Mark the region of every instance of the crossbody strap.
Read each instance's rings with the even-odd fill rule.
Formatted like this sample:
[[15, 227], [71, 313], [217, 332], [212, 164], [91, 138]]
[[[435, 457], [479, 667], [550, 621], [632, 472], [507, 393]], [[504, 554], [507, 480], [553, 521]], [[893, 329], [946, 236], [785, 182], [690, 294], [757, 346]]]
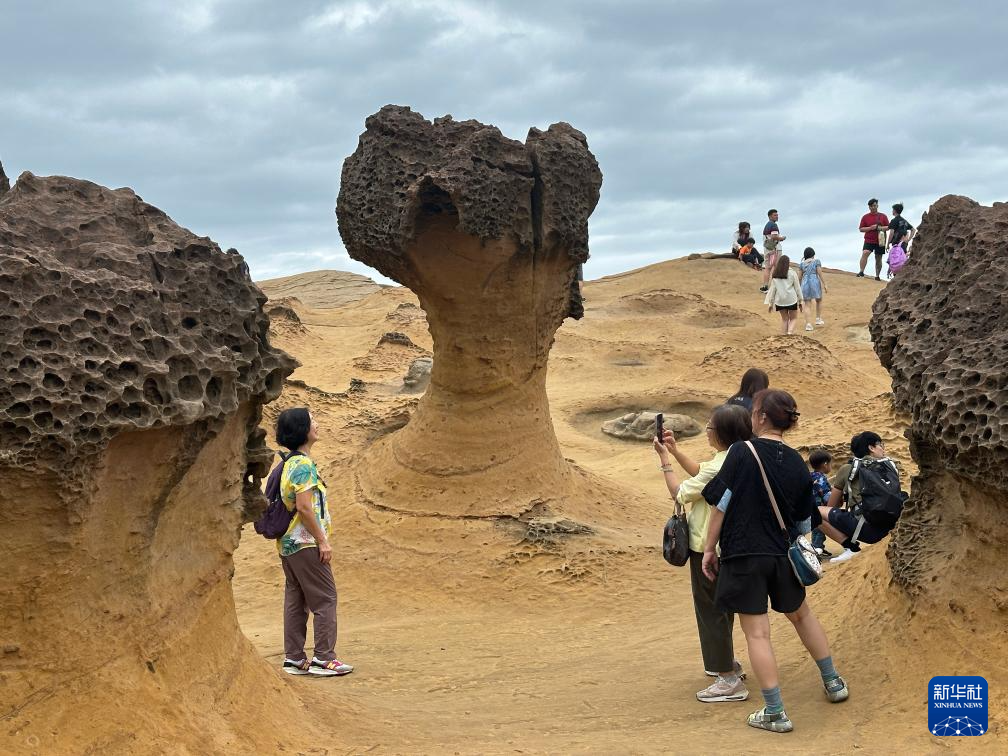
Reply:
[[787, 530], [779, 509], [763, 465], [761, 460], [752, 442], [750, 441], [744, 441], [747, 446], [756, 460], [773, 509], [781, 529], [787, 534]]

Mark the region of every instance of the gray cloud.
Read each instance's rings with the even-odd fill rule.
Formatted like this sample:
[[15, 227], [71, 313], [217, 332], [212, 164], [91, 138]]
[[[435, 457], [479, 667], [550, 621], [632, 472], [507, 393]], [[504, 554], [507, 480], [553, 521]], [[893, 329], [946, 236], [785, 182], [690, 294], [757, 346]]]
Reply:
[[529, 126], [567, 120], [585, 132], [606, 176], [600, 204], [592, 220], [590, 278], [701, 250], [723, 250], [738, 219], [761, 223], [767, 207], [776, 206], [794, 247], [814, 246], [827, 264], [852, 268], [860, 245], [856, 225], [868, 196], [905, 203], [914, 220], [942, 193], [963, 193], [985, 202], [999, 199], [1008, 156], [1002, 135], [1008, 117], [1002, 39], [1006, 30], [999, 3], [880, 2], [869, 10], [794, 3], [706, 2], [491, 2], [427, 0], [278, 3], [229, 0], [184, 0], [178, 3], [136, 2], [13, 4], [4, 11], [10, 32], [0, 53], [4, 115], [0, 125], [0, 158], [12, 176], [23, 170], [76, 175], [114, 186], [128, 185], [186, 226], [242, 251], [258, 279], [326, 266], [371, 273], [345, 256], [333, 213], [342, 159], [354, 149], [365, 117], [388, 102], [407, 104], [430, 118], [447, 113], [497, 124], [507, 135], [522, 140]]

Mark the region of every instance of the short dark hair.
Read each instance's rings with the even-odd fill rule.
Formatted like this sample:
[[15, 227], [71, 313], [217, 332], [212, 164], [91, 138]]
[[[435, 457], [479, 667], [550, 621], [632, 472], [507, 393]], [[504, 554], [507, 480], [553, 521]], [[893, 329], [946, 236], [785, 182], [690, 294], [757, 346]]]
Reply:
[[871, 198], [868, 202], [869, 206], [873, 204], [877, 205], [879, 201], [877, 198]]
[[767, 215], [768, 217], [778, 212], [778, 211], [779, 210], [771, 208], [773, 209], [768, 210]]
[[766, 372], [758, 368], [750, 368], [743, 374], [737, 396], [740, 395], [751, 398], [758, 392], [769, 387], [769, 378]]
[[792, 395], [785, 391], [778, 389], [766, 389], [757, 393], [753, 399], [753, 411], [765, 414], [772, 424], [777, 430], [784, 431], [788, 430], [794, 426], [800, 414], [797, 409], [797, 405]]
[[809, 259], [815, 256], [815, 250], [810, 247], [806, 247], [803, 254], [805, 259]]
[[725, 405], [718, 406], [713, 412], [710, 421], [710, 425], [717, 438], [726, 448], [738, 441], [745, 441], [752, 438], [751, 414], [739, 405]]
[[851, 438], [850, 447], [851, 451], [854, 456], [859, 458], [868, 456], [870, 453], [870, 447], [882, 442], [881, 437], [876, 433], [872, 431], [864, 431], [857, 434]]
[[786, 255], [781, 255], [775, 265], [772, 274], [773, 278], [780, 279], [787, 279], [790, 265], [790, 258]]
[[740, 233], [744, 230], [743, 229], [751, 228], [751, 224], [749, 222], [745, 221], [740, 221], [738, 225], [738, 229]]
[[904, 207], [902, 203], [897, 203], [891, 206], [894, 213], [898, 215], [903, 212]]
[[830, 463], [832, 459], [831, 455], [825, 449], [816, 449], [810, 453], [808, 460], [809, 465], [813, 470], [817, 470], [826, 464]]
[[276, 440], [278, 444], [292, 451], [297, 449], [307, 441], [311, 425], [311, 420], [308, 408], [293, 408], [282, 411], [277, 419], [276, 432]]

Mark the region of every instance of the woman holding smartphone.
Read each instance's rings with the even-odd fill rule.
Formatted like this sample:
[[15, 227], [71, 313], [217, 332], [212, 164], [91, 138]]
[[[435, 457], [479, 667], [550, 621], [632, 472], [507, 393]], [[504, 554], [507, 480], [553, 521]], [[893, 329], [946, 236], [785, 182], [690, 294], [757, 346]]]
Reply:
[[[751, 438], [750, 416], [741, 406], [723, 405], [714, 410], [706, 426], [707, 442], [715, 452], [711, 459], [699, 464], [679, 449], [672, 431], [664, 431], [662, 440], [654, 438], [654, 447], [661, 461], [661, 467], [669, 492], [680, 505], [689, 509], [687, 519], [689, 530], [689, 560], [693, 600], [705, 673], [716, 678], [712, 684], [695, 695], [700, 702], [744, 701], [750, 695], [745, 686], [740, 664], [735, 660], [732, 637], [734, 614], [716, 609], [714, 602], [716, 585], [702, 574], [702, 555], [711, 508], [703, 498], [702, 491], [720, 469], [732, 444]], [[670, 461], [673, 456], [689, 476], [681, 481]]]

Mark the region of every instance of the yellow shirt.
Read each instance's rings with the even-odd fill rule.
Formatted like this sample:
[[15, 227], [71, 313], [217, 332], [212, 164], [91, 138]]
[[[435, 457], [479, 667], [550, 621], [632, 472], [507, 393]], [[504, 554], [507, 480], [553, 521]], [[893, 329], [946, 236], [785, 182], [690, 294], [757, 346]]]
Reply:
[[683, 507], [689, 506], [687, 518], [689, 529], [689, 547], [692, 551], [703, 552], [706, 539], [711, 508], [702, 496], [702, 489], [716, 476], [723, 464], [728, 452], [720, 450], [709, 460], [700, 464], [698, 474], [681, 482], [676, 499]]
[[280, 556], [288, 556], [304, 548], [317, 548], [316, 541], [302, 522], [300, 513], [296, 511], [295, 501], [298, 493], [313, 489], [313, 512], [327, 538], [331, 533], [331, 518], [327, 502], [325, 483], [319, 478], [316, 465], [309, 457], [302, 455], [291, 458], [284, 468], [281, 477], [281, 497], [287, 509], [295, 513], [285, 534], [276, 542]]

